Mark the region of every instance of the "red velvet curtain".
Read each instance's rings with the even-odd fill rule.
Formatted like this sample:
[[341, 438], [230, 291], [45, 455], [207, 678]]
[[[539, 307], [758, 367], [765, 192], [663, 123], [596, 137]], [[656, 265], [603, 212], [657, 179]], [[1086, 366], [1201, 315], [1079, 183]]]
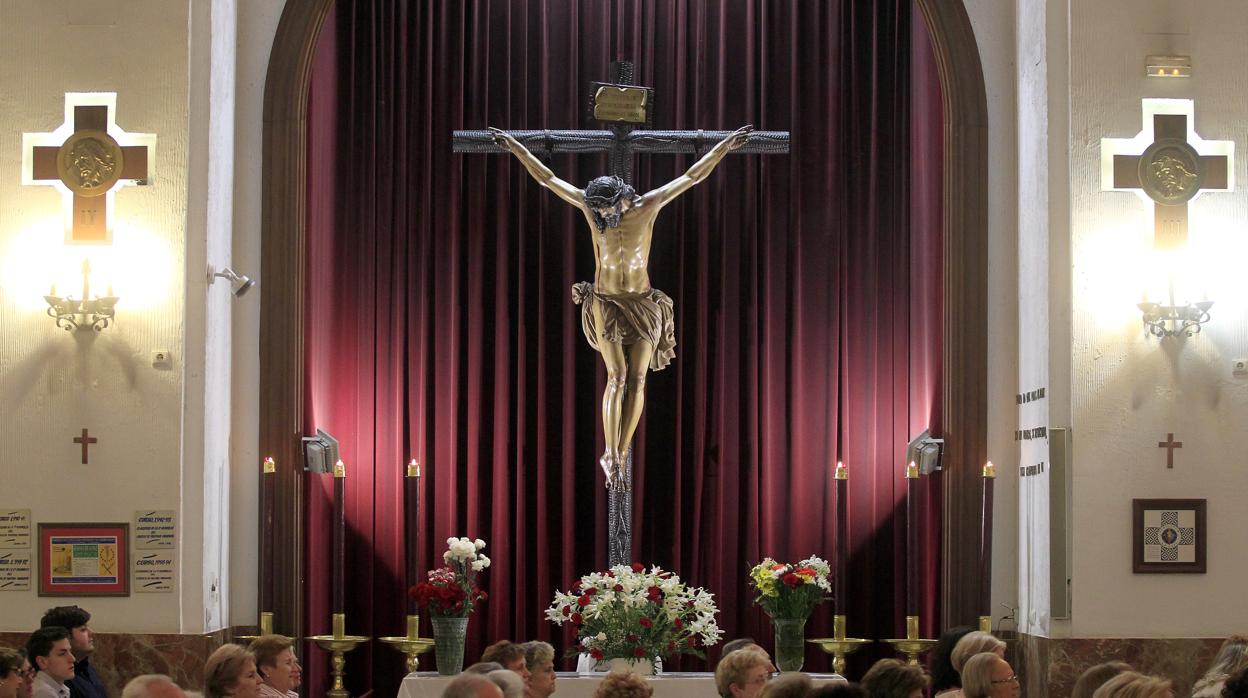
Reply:
[[[745, 570], [763, 557], [834, 556], [836, 535], [831, 473], [838, 457], [850, 467], [849, 631], [860, 637], [893, 637], [904, 630], [904, 449], [909, 437], [939, 422], [941, 348], [940, 99], [927, 37], [909, 0], [823, 2], [743, 0], [341, 0], [318, 57], [310, 106], [307, 325], [307, 429], [323, 428], [340, 439], [348, 476], [348, 631], [371, 636], [403, 634], [404, 556], [416, 554], [421, 571], [438, 562], [448, 536], [482, 537], [494, 564], [483, 578], [491, 597], [470, 622], [468, 662], [494, 639], [546, 639], [563, 648], [571, 637], [541, 619], [554, 591], [606, 562], [604, 492], [597, 464], [604, 371], [583, 337], [569, 286], [592, 276], [592, 248], [583, 216], [531, 181], [510, 155], [451, 155], [450, 132], [462, 128], [597, 128], [584, 117], [588, 81], [606, 79], [613, 58], [634, 60], [639, 83], [656, 89], [655, 128], [730, 129], [745, 124], [793, 133], [790, 156], [728, 156], [711, 177], [664, 210], [656, 226], [650, 271], [653, 283], [675, 299], [678, 343], [674, 365], [648, 378], [646, 411], [636, 438], [634, 555], [715, 592], [726, 637], [750, 635], [771, 646], [768, 620], [752, 603]], [[328, 633], [328, 476], [310, 475], [307, 530], [308, 626]], [[937, 631], [940, 482], [924, 477], [923, 630]], [[392, 693], [403, 670], [400, 654], [372, 645], [349, 655], [350, 689]], [[419, 544], [403, 540], [402, 465], [413, 456], [424, 465]], [[644, 191], [680, 175], [691, 158], [639, 155], [635, 184]], [[566, 156], [550, 162], [560, 177], [580, 185], [606, 170], [605, 155]], [[313, 696], [323, 689], [326, 660], [310, 649], [307, 676]], [[824, 604], [807, 624], [809, 636], [831, 634], [832, 604]], [[830, 661], [812, 648], [807, 670], [827, 670]], [[875, 649], [850, 665], [855, 677], [884, 649]], [[702, 669], [710, 663], [686, 660], [668, 668]]]

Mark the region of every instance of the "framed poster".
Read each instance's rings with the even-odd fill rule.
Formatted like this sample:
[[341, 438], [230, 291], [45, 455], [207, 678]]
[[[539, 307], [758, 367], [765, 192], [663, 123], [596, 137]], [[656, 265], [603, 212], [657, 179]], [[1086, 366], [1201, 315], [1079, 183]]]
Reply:
[[1206, 499], [1133, 499], [1133, 573], [1205, 573], [1207, 553]]
[[39, 523], [38, 528], [39, 552], [39, 596], [129, 596], [129, 523]]

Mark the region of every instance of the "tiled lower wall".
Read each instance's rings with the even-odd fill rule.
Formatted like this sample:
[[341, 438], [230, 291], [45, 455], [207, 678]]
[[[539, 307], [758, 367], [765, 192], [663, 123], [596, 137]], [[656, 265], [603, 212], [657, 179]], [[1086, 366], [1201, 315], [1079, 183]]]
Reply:
[[[230, 637], [230, 631], [224, 630], [204, 635], [152, 634], [111, 634], [97, 633], [95, 637], [96, 650], [91, 659], [91, 664], [98, 670], [110, 696], [120, 696], [122, 687], [130, 679], [138, 675], [155, 673], [169, 675], [181, 686], [190, 690], [202, 690], [205, 659]], [[29, 633], [0, 632], [0, 645], [17, 648], [26, 642]]]
[[1217, 650], [1223, 642], [1223, 638], [1161, 639], [1053, 639], [1021, 634], [1015, 643], [1010, 641], [1010, 659], [1022, 683], [1025, 698], [1060, 697], [1069, 696], [1076, 680], [1089, 667], [1107, 661], [1124, 661], [1143, 673], [1166, 677], [1173, 681], [1176, 698], [1185, 698], [1190, 695], [1191, 687], [1209, 666]]

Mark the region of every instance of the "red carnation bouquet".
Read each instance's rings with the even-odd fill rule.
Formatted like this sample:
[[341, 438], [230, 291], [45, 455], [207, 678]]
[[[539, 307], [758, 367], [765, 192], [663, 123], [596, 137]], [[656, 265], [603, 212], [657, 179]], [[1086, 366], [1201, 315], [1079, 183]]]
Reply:
[[476, 584], [477, 574], [489, 566], [489, 558], [477, 552], [485, 547], [485, 543], [479, 539], [475, 541], [465, 538], [449, 538], [448, 550], [443, 557], [447, 564], [442, 567], [428, 571], [428, 580], [414, 585], [409, 591], [409, 595], [432, 616], [445, 617], [465, 617], [471, 613], [476, 603], [487, 599], [487, 594]]

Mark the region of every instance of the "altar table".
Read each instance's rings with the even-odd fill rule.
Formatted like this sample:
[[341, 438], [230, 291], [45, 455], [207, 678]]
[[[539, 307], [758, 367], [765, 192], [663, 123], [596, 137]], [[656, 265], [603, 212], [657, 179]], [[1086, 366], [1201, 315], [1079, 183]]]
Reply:
[[[717, 698], [713, 672], [665, 672], [660, 676], [647, 679], [654, 688], [654, 698]], [[432, 671], [423, 671], [405, 676], [398, 694], [398, 698], [439, 698], [445, 686], [453, 677], [442, 676]], [[587, 676], [572, 672], [557, 672], [556, 691], [554, 698], [590, 698], [597, 684], [602, 680], [601, 676]], [[818, 674], [809, 674], [816, 686], [827, 683], [846, 682], [844, 678], [836, 674]]]

